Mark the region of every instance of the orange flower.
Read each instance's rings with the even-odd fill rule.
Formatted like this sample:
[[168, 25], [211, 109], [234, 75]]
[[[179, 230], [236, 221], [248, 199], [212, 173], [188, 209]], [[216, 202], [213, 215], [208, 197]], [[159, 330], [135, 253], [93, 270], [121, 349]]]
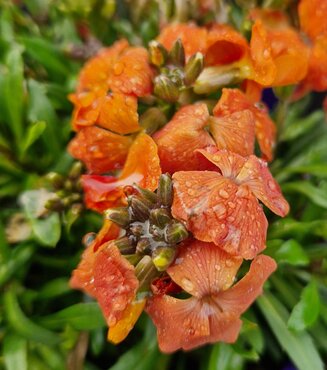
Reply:
[[129, 137], [116, 134], [96, 126], [91, 126], [81, 129], [69, 144], [68, 149], [69, 152], [73, 157], [82, 161], [90, 172], [95, 174], [99, 174], [122, 168], [127, 157], [129, 149], [132, 143], [132, 139]]
[[85, 195], [85, 202], [88, 208], [101, 212], [108, 208], [118, 206], [124, 204], [125, 200], [123, 188], [126, 186], [136, 183], [142, 187], [152, 191], [156, 189], [159, 177], [161, 172], [157, 150], [157, 146], [151, 137], [141, 132], [135, 140], [130, 148], [124, 167], [119, 177], [109, 176], [83, 175], [82, 179]]
[[231, 343], [235, 342], [239, 333], [242, 323], [240, 316], [262, 292], [262, 285], [276, 268], [274, 260], [267, 256], [258, 256], [251, 264], [249, 272], [236, 284], [232, 286], [237, 272], [242, 262], [241, 258], [231, 256], [212, 244], [194, 240], [181, 248], [175, 262], [167, 271], [172, 280], [184, 289], [192, 297], [185, 299], [180, 299], [167, 295], [158, 295], [149, 300], [147, 305], [146, 310], [153, 320], [158, 330], [158, 340], [161, 351], [168, 353], [181, 349], [188, 350], [204, 344], [220, 341]]
[[186, 171], [177, 172], [173, 175], [174, 197], [172, 209], [172, 213], [175, 218], [184, 223], [198, 240], [214, 243], [230, 254], [241, 256], [246, 259], [252, 259], [265, 248], [267, 221], [262, 208], [259, 203], [258, 198], [275, 213], [283, 217], [289, 212], [289, 205], [283, 197], [278, 185], [270, 173], [265, 162], [252, 155], [246, 158], [234, 153], [224, 150], [213, 153], [203, 150], [198, 150], [203, 156], [217, 167], [216, 171]]
[[263, 158], [269, 161], [273, 160], [273, 150], [275, 145], [276, 135], [276, 128], [265, 107], [262, 103], [257, 103], [253, 104], [241, 90], [237, 89], [230, 89], [224, 88], [222, 91], [222, 95], [214, 109], [214, 115], [218, 117], [224, 117], [236, 112], [240, 112], [244, 110], [250, 110], [254, 116], [255, 120], [255, 132]]
[[302, 30], [313, 40], [319, 37], [323, 34], [327, 34], [327, 16], [326, 18], [327, 10], [327, 0], [300, 0], [298, 7], [298, 11], [300, 24]]

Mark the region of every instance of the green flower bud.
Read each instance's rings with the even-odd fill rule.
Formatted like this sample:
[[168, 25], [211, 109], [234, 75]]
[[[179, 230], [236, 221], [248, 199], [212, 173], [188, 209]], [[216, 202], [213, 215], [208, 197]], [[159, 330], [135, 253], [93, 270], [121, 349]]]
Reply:
[[166, 209], [162, 208], [159, 208], [151, 210], [150, 215], [150, 222], [154, 224], [161, 228], [163, 228], [171, 221], [171, 217], [170, 212]]
[[141, 115], [139, 122], [141, 127], [144, 128], [147, 134], [150, 135], [152, 134], [162, 127], [167, 121], [167, 119], [165, 115], [159, 108], [153, 107], [145, 111], [146, 112]]
[[135, 247], [133, 244], [133, 243], [129, 237], [125, 236], [115, 240], [115, 244], [122, 254], [133, 254], [135, 251]]
[[165, 234], [166, 239], [167, 243], [171, 244], [175, 244], [179, 243], [188, 237], [188, 232], [184, 225], [181, 223], [177, 222], [171, 224], [167, 226]]
[[160, 204], [166, 207], [170, 207], [172, 205], [173, 197], [173, 193], [172, 180], [170, 175], [168, 174], [162, 174], [160, 177], [159, 182], [158, 191], [157, 191]]
[[61, 189], [64, 183], [64, 177], [61, 175], [55, 172], [51, 172], [46, 175], [46, 179], [50, 182], [54, 189], [58, 190]]
[[173, 83], [167, 76], [162, 75], [155, 77], [154, 84], [154, 91], [155, 95], [164, 100], [168, 102], [173, 103], [177, 101], [179, 97], [179, 90], [178, 86]]
[[134, 218], [139, 221], [146, 221], [149, 217], [151, 204], [144, 199], [140, 197], [136, 196], [132, 196], [130, 204]]
[[107, 209], [104, 213], [105, 217], [118, 225], [123, 228], [127, 228], [129, 225], [131, 221], [131, 219], [129, 211], [127, 207], [117, 207], [119, 208], [115, 208]]
[[169, 59], [173, 64], [177, 65], [184, 66], [185, 62], [185, 54], [184, 47], [182, 43], [181, 39], [177, 39], [173, 45], [169, 53]]
[[166, 246], [168, 247], [159, 247], [154, 250], [152, 254], [152, 259], [153, 263], [159, 272], [160, 271], [165, 271], [174, 260], [175, 258], [176, 253], [176, 249], [172, 247]]
[[149, 43], [149, 49], [148, 47], [149, 53], [149, 58], [151, 63], [156, 66], [159, 67], [165, 64], [168, 55], [167, 51], [162, 44], [157, 41], [154, 40]]
[[185, 73], [184, 81], [186, 85], [190, 85], [195, 81], [202, 71], [204, 66], [204, 55], [199, 52], [198, 52], [192, 56], [187, 63], [185, 67], [184, 73]]

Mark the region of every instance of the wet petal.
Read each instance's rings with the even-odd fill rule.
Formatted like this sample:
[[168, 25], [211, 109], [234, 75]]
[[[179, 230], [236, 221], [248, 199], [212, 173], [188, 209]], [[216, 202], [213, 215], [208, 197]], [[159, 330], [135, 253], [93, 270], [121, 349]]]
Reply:
[[214, 141], [210, 136], [205, 129], [209, 115], [208, 110], [205, 104], [194, 104], [182, 108], [177, 112], [169, 123], [162, 129], [153, 136], [158, 146], [158, 151], [163, 172], [173, 173], [180, 170], [190, 170], [199, 169], [199, 160], [195, 150], [200, 149], [215, 145]]
[[215, 294], [222, 290], [226, 290], [233, 284], [235, 276], [242, 262], [242, 258], [229, 255], [212, 243], [206, 243], [194, 239], [187, 242], [180, 248], [174, 264], [168, 268], [167, 272], [174, 282], [180, 286], [188, 293], [200, 299], [201, 298], [211, 294]]
[[265, 248], [265, 244], [267, 227], [267, 221], [263, 211], [257, 200], [251, 192], [246, 186], [238, 186], [232, 181], [223, 177], [217, 173], [208, 171], [204, 172], [188, 171], [190, 172], [178, 172], [173, 175], [174, 193], [174, 199], [172, 209], [172, 213], [175, 218], [185, 223], [187, 229], [191, 231], [198, 240], [215, 243], [218, 247], [231, 254], [237, 256], [241, 256], [246, 259], [252, 259], [261, 251]]
[[214, 138], [218, 149], [226, 149], [244, 156], [250, 155], [254, 153], [255, 129], [255, 121], [253, 113], [249, 110], [245, 110], [233, 113], [227, 117], [227, 115], [221, 118], [213, 117], [210, 118], [210, 131]]
[[327, 90], [327, 32], [326, 34], [316, 38], [311, 52], [309, 63], [309, 67], [308, 74], [305, 79], [304, 84], [308, 84], [312, 90], [317, 91], [323, 91]]
[[97, 254], [94, 265], [94, 279], [95, 297], [98, 301], [100, 306], [107, 321], [109, 327], [115, 326], [120, 319], [124, 317], [124, 312], [132, 302], [134, 299], [139, 283], [135, 275], [134, 268], [120, 253], [117, 247], [112, 242], [108, 242], [103, 249], [102, 247]]
[[286, 13], [282, 11], [276, 9], [268, 8], [254, 8], [256, 9], [251, 9], [249, 12], [249, 18], [253, 21], [260, 19], [266, 27], [277, 30], [278, 29], [284, 29], [289, 27], [290, 23], [289, 19]]
[[211, 301], [203, 303], [195, 298], [191, 298], [184, 300], [177, 299], [166, 295], [162, 296], [156, 296], [149, 300], [146, 310], [152, 319], [157, 328], [158, 342], [160, 350], [165, 353], [170, 353], [180, 349], [189, 350], [204, 344], [220, 341], [231, 343], [236, 340], [241, 326], [241, 322], [238, 317], [232, 316], [227, 313], [222, 313], [217, 306]]
[[240, 60], [247, 54], [248, 50], [248, 45], [246, 39], [239, 33], [232, 28], [227, 25], [220, 24], [216, 24], [208, 31], [207, 44], [207, 50], [205, 56], [205, 60], [207, 65], [217, 65], [230, 64]]
[[97, 174], [105, 173], [122, 167], [126, 160], [129, 148], [132, 142], [131, 138], [124, 136], [118, 135], [98, 127], [94, 126], [82, 128], [69, 144], [68, 149], [69, 152], [73, 157], [82, 161], [90, 172]]
[[143, 311], [144, 307], [145, 307], [146, 299], [143, 299], [138, 301], [134, 301], [126, 307], [126, 308], [123, 312], [122, 316], [116, 324], [109, 328], [108, 335], [108, 340], [116, 344], [122, 342], [133, 328], [139, 317]]
[[166, 48], [170, 50], [177, 39], [181, 39], [185, 50], [185, 54], [187, 58], [188, 58], [197, 52], [200, 52], [204, 54], [207, 46], [206, 44], [207, 40], [207, 29], [199, 27], [192, 23], [187, 24], [170, 24], [163, 28], [157, 40]]
[[272, 273], [276, 270], [277, 266], [274, 260], [268, 256], [260, 255], [255, 258], [251, 264], [249, 272], [236, 284], [231, 288], [218, 294], [216, 299], [223, 311], [224, 312], [228, 312], [232, 314], [239, 315], [246, 311], [247, 309], [260, 294], [262, 294], [262, 288], [264, 283]]
[[139, 97], [149, 95], [152, 91], [152, 83], [153, 73], [150, 67], [148, 59], [148, 54], [145, 48], [139, 47], [129, 47], [124, 50], [116, 61], [112, 66], [112, 71], [109, 77], [109, 84], [112, 91], [127, 94], [133, 94]]
[[309, 35], [313, 39], [327, 32], [327, 16], [326, 18], [327, 10], [327, 0], [300, 0], [298, 7], [298, 11], [301, 29]]
[[280, 188], [278, 184], [273, 178], [265, 161], [261, 160], [252, 154], [248, 158], [242, 169], [235, 179], [238, 184], [246, 184], [250, 188], [254, 195], [276, 214], [283, 217], [289, 212], [289, 205], [283, 196]]
[[102, 226], [100, 230], [97, 234], [95, 239], [92, 244], [92, 246], [95, 253], [99, 248], [102, 245], [108, 241], [116, 239], [119, 236], [120, 232], [120, 228], [115, 224], [111, 221], [109, 219], [105, 218], [103, 222]]
[[102, 127], [112, 131], [119, 134], [126, 134], [135, 132], [140, 129], [138, 122], [137, 103], [136, 97], [130, 96], [125, 95], [120, 93], [114, 93], [106, 96], [101, 107], [97, 121], [97, 124]]

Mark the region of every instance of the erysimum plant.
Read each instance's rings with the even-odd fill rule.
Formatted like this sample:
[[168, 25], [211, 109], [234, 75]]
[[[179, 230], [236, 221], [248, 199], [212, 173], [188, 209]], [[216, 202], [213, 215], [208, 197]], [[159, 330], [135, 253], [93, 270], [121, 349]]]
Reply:
[[[300, 370], [323, 369], [326, 352], [327, 315], [324, 308], [326, 271], [326, 128], [322, 94], [327, 88], [327, 40], [327, 1], [220, 1], [160, 2], [147, 0], [134, 2], [88, 1], [81, 5], [59, 1], [56, 9], [49, 5], [4, 3], [1, 30], [4, 47], [0, 88], [4, 97], [0, 119], [3, 136], [1, 140], [2, 196], [7, 206], [3, 216], [1, 281], [4, 291], [2, 301], [3, 365], [4, 369], [80, 369], [84, 368], [139, 369], [183, 369], [195, 364], [200, 369], [246, 369], [255, 366], [281, 368], [290, 363]], [[19, 99], [11, 99], [14, 91], [19, 93]]]

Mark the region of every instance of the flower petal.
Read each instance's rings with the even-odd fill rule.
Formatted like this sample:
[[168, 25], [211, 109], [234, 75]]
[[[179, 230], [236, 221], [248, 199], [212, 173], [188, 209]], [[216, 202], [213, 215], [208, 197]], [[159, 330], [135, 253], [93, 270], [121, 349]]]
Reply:
[[137, 98], [132, 96], [128, 96], [120, 93], [113, 93], [106, 96], [103, 101], [99, 114], [97, 121], [97, 124], [102, 127], [112, 131], [119, 134], [127, 134], [135, 132], [140, 129], [138, 122], [137, 103]]
[[112, 66], [112, 71], [109, 77], [109, 85], [112, 91], [127, 94], [133, 94], [139, 97], [145, 96], [151, 94], [152, 90], [152, 83], [153, 73], [148, 60], [148, 54], [146, 49], [141, 47], [127, 47], [121, 54]]
[[153, 136], [158, 146], [158, 151], [163, 172], [173, 173], [180, 170], [192, 170], [199, 169], [199, 159], [195, 151], [197, 149], [202, 149], [216, 144], [204, 128], [207, 124], [209, 116], [208, 110], [206, 104], [194, 104], [182, 108], [177, 112], [169, 123], [162, 129]]
[[231, 343], [236, 341], [241, 326], [241, 322], [238, 317], [232, 316], [227, 313], [221, 313], [216, 305], [208, 303], [204, 303], [194, 298], [182, 300], [165, 295], [163, 296], [156, 296], [148, 301], [146, 308], [147, 313], [149, 314], [157, 328], [158, 343], [161, 351], [165, 353], [170, 353], [180, 349], [189, 350], [207, 343], [212, 343], [220, 341]]
[[224, 312], [227, 312], [239, 315], [246, 311], [247, 309], [260, 294], [262, 294], [262, 287], [264, 283], [268, 278], [277, 268], [276, 262], [270, 257], [263, 255], [259, 255], [252, 261], [249, 272], [236, 284], [228, 290], [219, 293], [217, 297], [217, 301]]
[[211, 66], [215, 65], [219, 65], [230, 64], [240, 60], [247, 54], [249, 48], [246, 40], [243, 36], [228, 25], [220, 24], [216, 24], [208, 31], [207, 44], [207, 50], [205, 56], [206, 64]]
[[181, 39], [185, 50], [185, 54], [187, 58], [188, 58], [197, 52], [205, 53], [207, 45], [206, 46], [207, 38], [207, 29], [199, 27], [192, 23], [187, 24], [170, 24], [163, 28], [157, 40], [166, 48], [170, 50], [177, 39]]
[[124, 312], [133, 301], [139, 285], [139, 283], [135, 275], [134, 268], [120, 253], [118, 249], [113, 242], [108, 242], [103, 249], [102, 247], [97, 254], [94, 265], [94, 279], [95, 297], [98, 301], [100, 306], [107, 321], [109, 327], [115, 326], [120, 319], [124, 317]]
[[309, 67], [308, 74], [304, 80], [304, 84], [308, 84], [312, 90], [317, 91], [323, 91], [327, 90], [327, 32], [326, 34], [316, 38], [312, 49], [309, 61]]
[[242, 169], [235, 179], [238, 184], [246, 184], [250, 188], [254, 195], [276, 214], [283, 217], [289, 212], [289, 205], [282, 194], [279, 186], [272, 176], [268, 168], [267, 163], [253, 155], [248, 157], [248, 158]]
[[69, 144], [68, 149], [69, 152], [73, 157], [82, 161], [90, 172], [97, 174], [105, 173], [122, 167], [126, 160], [129, 148], [132, 142], [131, 138], [124, 136], [118, 135], [98, 127], [94, 126], [82, 128]]
[[249, 110], [243, 110], [221, 118], [213, 117], [210, 118], [210, 131], [214, 138], [218, 149], [226, 149], [245, 156], [253, 154], [255, 137], [254, 126], [255, 121], [253, 113]]
[[327, 0], [300, 0], [298, 7], [298, 11], [301, 29], [309, 35], [313, 40], [318, 37], [324, 33], [327, 34], [327, 16], [326, 18], [327, 10]]

